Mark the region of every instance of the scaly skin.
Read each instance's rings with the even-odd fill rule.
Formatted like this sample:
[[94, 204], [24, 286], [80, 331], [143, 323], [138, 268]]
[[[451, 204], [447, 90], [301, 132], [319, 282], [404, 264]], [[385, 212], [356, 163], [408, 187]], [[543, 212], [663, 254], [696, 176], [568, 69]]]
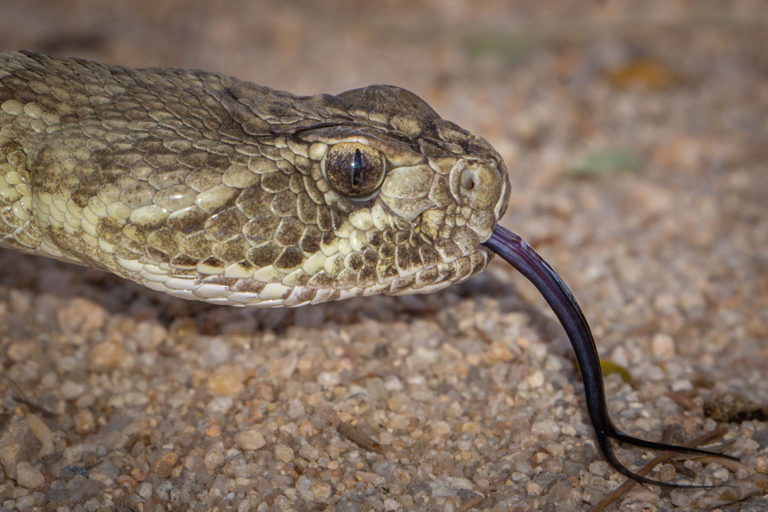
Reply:
[[[510, 182], [501, 158], [486, 141], [439, 117], [424, 101], [403, 88], [376, 85], [335, 95], [297, 96], [215, 73], [173, 69], [131, 69], [81, 60], [14, 52], [0, 53], [0, 246], [104, 269], [149, 287], [185, 298], [232, 305], [293, 306], [374, 294], [427, 293], [466, 279], [483, 270], [493, 253], [481, 243], [487, 240], [507, 206]], [[374, 192], [361, 200], [336, 191], [327, 178], [328, 152], [353, 142], [383, 158], [386, 174]]]

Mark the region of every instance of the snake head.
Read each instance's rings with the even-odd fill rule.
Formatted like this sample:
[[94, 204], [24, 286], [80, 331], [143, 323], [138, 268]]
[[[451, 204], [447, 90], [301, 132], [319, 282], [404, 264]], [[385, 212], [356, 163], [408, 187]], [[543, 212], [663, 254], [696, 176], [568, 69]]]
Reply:
[[326, 235], [321, 253], [334, 260], [323, 259], [323, 269], [309, 279], [307, 285], [339, 288], [340, 298], [352, 295], [380, 293], [390, 294], [431, 292], [470, 277], [485, 268], [491, 253], [482, 243], [488, 239], [507, 207], [509, 188], [507, 171], [500, 156], [486, 141], [443, 119], [418, 96], [402, 88], [384, 85], [375, 85], [331, 96], [315, 96], [304, 100], [323, 120], [292, 131], [292, 137], [307, 144], [315, 185], [336, 220], [330, 237]]
[[[256, 215], [242, 228], [246, 241], [255, 245], [246, 256], [247, 264], [256, 266], [255, 282], [270, 280], [277, 296], [260, 299], [256, 305], [296, 305], [342, 299], [358, 295], [428, 293], [471, 277], [485, 268], [493, 253], [484, 244], [508, 206], [509, 186], [507, 171], [499, 154], [484, 140], [441, 118], [425, 101], [405, 89], [386, 85], [374, 85], [337, 94], [300, 97], [238, 81], [219, 96], [240, 127], [258, 140], [258, 151], [270, 160], [261, 168], [248, 163], [261, 174], [260, 186], [244, 193], [254, 198], [239, 205], [242, 211], [252, 210]], [[275, 148], [279, 162], [264, 149]]]

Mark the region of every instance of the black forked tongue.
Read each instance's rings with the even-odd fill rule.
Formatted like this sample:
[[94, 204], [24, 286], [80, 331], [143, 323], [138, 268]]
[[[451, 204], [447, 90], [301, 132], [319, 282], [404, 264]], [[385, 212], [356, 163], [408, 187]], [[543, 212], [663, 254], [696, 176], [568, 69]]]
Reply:
[[713, 456], [736, 460], [737, 458], [705, 450], [650, 441], [633, 437], [620, 431], [612, 422], [608, 414], [602, 373], [598, 354], [590, 328], [585, 317], [571, 292], [552, 267], [537, 254], [527, 243], [514, 233], [498, 225], [489, 239], [484, 244], [509, 263], [535, 285], [552, 309], [561, 323], [574, 349], [581, 373], [585, 390], [587, 409], [596, 434], [597, 442], [605, 458], [617, 471], [638, 482], [669, 487], [708, 487], [703, 486], [674, 484], [647, 478], [633, 472], [619, 461], [611, 443], [611, 439], [634, 446], [650, 449]]

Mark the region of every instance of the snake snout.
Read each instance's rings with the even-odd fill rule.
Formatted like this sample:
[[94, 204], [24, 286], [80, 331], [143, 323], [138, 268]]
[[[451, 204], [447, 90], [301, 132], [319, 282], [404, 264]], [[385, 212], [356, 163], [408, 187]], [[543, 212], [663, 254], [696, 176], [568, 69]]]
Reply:
[[462, 159], [452, 168], [449, 180], [451, 192], [464, 213], [467, 224], [484, 240], [489, 238], [494, 228], [506, 209], [509, 192], [508, 182], [505, 178], [506, 174], [495, 161]]

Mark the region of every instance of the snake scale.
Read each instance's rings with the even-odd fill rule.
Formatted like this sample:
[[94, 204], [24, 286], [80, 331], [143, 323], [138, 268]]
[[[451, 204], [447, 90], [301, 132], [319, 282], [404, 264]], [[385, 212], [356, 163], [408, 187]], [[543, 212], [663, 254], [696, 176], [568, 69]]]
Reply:
[[298, 96], [216, 73], [164, 68], [132, 69], [77, 59], [53, 57], [26, 52], [0, 52], [0, 246], [98, 268], [179, 297], [239, 306], [298, 306], [374, 294], [429, 293], [464, 280], [482, 271], [496, 252], [534, 283], [558, 316], [576, 352], [584, 382], [589, 414], [603, 455], [620, 472], [641, 482], [674, 485], [641, 477], [622, 465], [613, 451], [611, 439], [641, 447], [718, 455], [706, 451], [641, 440], [620, 432], [609, 419], [598, 356], [589, 326], [575, 299], [551, 267], [518, 236], [497, 224], [507, 209], [510, 185], [503, 159], [485, 140], [444, 119], [415, 94], [395, 86], [375, 85], [332, 95]]

